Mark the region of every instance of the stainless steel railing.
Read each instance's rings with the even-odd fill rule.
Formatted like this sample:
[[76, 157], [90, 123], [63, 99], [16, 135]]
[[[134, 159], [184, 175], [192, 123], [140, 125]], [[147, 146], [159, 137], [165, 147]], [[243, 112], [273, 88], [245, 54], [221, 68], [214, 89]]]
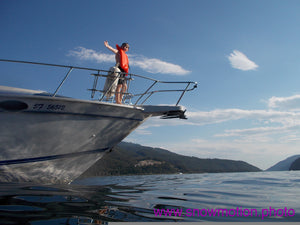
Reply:
[[[143, 105], [147, 101], [155, 94], [159, 93], [174, 92], [179, 92], [180, 94], [175, 104], [178, 105], [186, 92], [194, 90], [197, 86], [197, 82], [187, 81], [162, 81], [144, 76], [129, 73], [125, 78], [126, 79], [128, 88], [126, 93], [122, 93], [124, 94], [125, 103], [129, 104], [138, 105]], [[69, 70], [65, 75], [56, 89], [51, 96], [55, 97], [65, 82], [69, 77], [71, 73], [74, 69], [79, 70], [93, 71], [92, 75], [94, 76], [94, 80], [92, 88], [87, 90], [91, 91], [91, 98], [94, 99], [95, 97], [95, 93], [100, 93], [98, 100], [101, 101], [106, 101], [105, 96], [106, 92], [102, 89], [96, 88], [100, 85], [104, 85], [105, 79], [107, 79], [109, 71], [105, 70], [74, 66], [53, 64], [37, 62], [24, 61], [16, 60], [0, 59], [0, 62], [19, 63], [38, 65], [44, 66], [57, 67], [68, 68]], [[130, 86], [132, 82], [135, 82], [135, 79], [144, 80], [150, 83], [142, 89], [146, 91], [138, 91], [130, 92]], [[165, 85], [176, 85], [176, 88], [172, 89], [154, 89], [162, 84]], [[132, 101], [136, 98], [135, 102]], [[178, 87], [178, 85], [181, 86], [183, 87]]]

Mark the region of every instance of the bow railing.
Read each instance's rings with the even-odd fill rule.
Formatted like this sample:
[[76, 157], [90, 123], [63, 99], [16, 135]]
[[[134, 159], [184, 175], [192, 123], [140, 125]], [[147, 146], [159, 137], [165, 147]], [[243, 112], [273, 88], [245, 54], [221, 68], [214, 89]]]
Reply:
[[[68, 68], [67, 73], [63, 77], [56, 89], [50, 95], [53, 97], [55, 97], [62, 87], [67, 79], [69, 78], [72, 71], [75, 70], [82, 70], [89, 71], [94, 77], [92, 88], [88, 89], [91, 93], [91, 99], [95, 100], [96, 99], [100, 101], [109, 101], [114, 102], [114, 96], [116, 93], [116, 91], [111, 91], [113, 85], [115, 85], [117, 80], [123, 75], [127, 75], [124, 78], [127, 84], [127, 89], [125, 93], [123, 93], [123, 103], [133, 105], [142, 105], [146, 103], [149, 99], [156, 95], [160, 93], [171, 93], [176, 92], [180, 94], [176, 99], [175, 105], [178, 105], [185, 94], [187, 92], [194, 90], [197, 86], [197, 82], [187, 81], [162, 81], [144, 76], [129, 73], [127, 74], [122, 74], [122, 72], [115, 72], [117, 75], [112, 78], [110, 74], [114, 73], [110, 70], [105, 70], [83, 67], [64, 65], [53, 64], [37, 62], [24, 61], [16, 60], [0, 59], [0, 62], [17, 63], [37, 65], [51, 67], [55, 67]], [[110, 85], [105, 87], [104, 83], [106, 83], [108, 79], [113, 79]], [[110, 96], [108, 98], [107, 93], [110, 92]]]

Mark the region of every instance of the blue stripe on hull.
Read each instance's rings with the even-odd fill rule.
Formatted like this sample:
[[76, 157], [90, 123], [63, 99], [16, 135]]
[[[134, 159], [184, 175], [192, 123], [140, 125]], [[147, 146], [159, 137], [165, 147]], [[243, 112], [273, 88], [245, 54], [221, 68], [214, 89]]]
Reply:
[[71, 157], [74, 157], [89, 154], [93, 154], [103, 152], [109, 149], [110, 148], [106, 148], [102, 149], [92, 150], [82, 152], [70, 153], [57, 155], [38, 157], [32, 158], [18, 159], [12, 160], [8, 160], [0, 161], [0, 166], [4, 165], [19, 164], [28, 163], [45, 161], [59, 159]]

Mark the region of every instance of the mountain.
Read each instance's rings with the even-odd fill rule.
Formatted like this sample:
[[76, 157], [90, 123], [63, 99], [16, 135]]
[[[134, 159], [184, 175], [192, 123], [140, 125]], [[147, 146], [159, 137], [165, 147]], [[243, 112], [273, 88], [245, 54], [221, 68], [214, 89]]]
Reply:
[[290, 170], [300, 170], [300, 157], [294, 161], [291, 165], [289, 169]]
[[296, 159], [300, 158], [300, 155], [295, 155], [290, 157], [289, 157], [286, 159], [279, 162], [273, 166], [266, 170], [267, 171], [287, 171], [289, 170], [291, 165]]
[[79, 178], [94, 176], [129, 175], [148, 174], [196, 173], [225, 172], [253, 172], [260, 171], [260, 169], [242, 161], [238, 161], [221, 159], [202, 159], [195, 157], [185, 156], [174, 153], [164, 149], [143, 146], [136, 144], [123, 142], [114, 148], [112, 152], [107, 154], [101, 159], [98, 161], [83, 174]]

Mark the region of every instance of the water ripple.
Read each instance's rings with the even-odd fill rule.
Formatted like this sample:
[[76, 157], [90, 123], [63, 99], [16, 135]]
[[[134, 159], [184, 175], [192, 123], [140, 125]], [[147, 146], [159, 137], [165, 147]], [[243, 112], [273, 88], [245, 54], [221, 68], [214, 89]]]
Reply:
[[[200, 221], [215, 221], [236, 222], [241, 221], [245, 222], [262, 221], [261, 213], [263, 209], [270, 210], [270, 206], [274, 210], [284, 209], [288, 212], [294, 212], [294, 216], [282, 215], [280, 210], [277, 215], [264, 216], [263, 221], [277, 221], [300, 222], [300, 208], [299, 204], [300, 186], [299, 172], [294, 171], [290, 172], [285, 172], [232, 173], [206, 174], [189, 174], [134, 176], [108, 177], [96, 177], [77, 181], [70, 185], [40, 185], [4, 183], [0, 185], [0, 224], [89, 224], [104, 224], [110, 221], [132, 221], [136, 222], [179, 221], [187, 222]], [[226, 209], [233, 213], [234, 208], [243, 213], [252, 209], [261, 214], [256, 216], [220, 215], [213, 213], [220, 209]], [[160, 216], [154, 213], [161, 212]], [[170, 213], [164, 214], [163, 210]], [[174, 214], [176, 211], [181, 214]]]

